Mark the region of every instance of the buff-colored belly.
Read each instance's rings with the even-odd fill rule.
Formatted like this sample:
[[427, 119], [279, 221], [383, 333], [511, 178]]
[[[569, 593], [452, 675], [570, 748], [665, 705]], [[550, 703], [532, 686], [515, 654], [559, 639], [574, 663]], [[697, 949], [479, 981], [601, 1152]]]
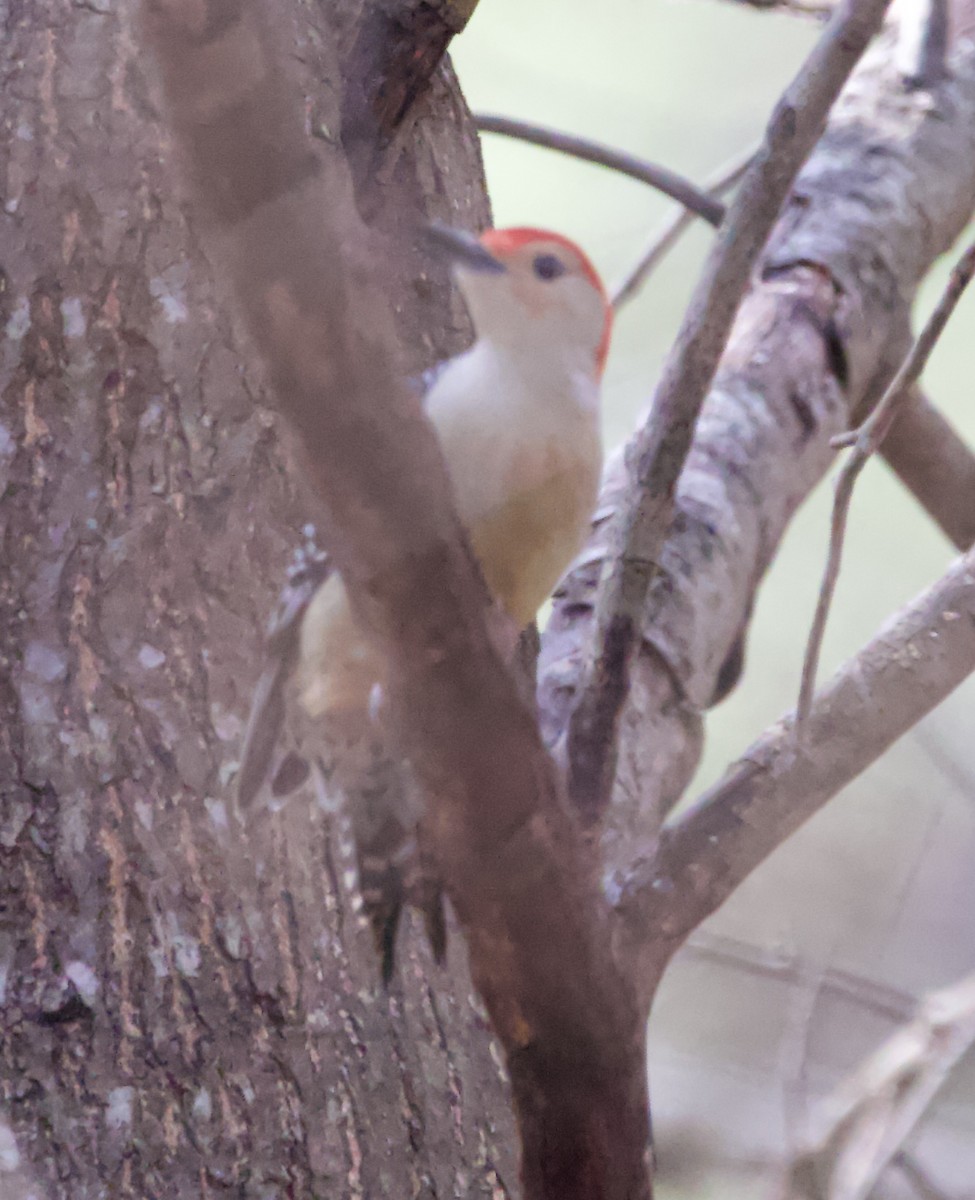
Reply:
[[[556, 441], [527, 446], [511, 457], [503, 477], [492, 480], [499, 499], [495, 504], [483, 486], [465, 488], [464, 478], [454, 478], [460, 512], [466, 523], [489, 589], [521, 627], [532, 620], [583, 543], [597, 495], [600, 466], [599, 447], [595, 432], [582, 453], [564, 455]], [[299, 686], [303, 708], [313, 717], [346, 709], [368, 707], [374, 686], [383, 682], [383, 661], [356, 625], [342, 580], [335, 574], [317, 592], [302, 623]]]
[[335, 574], [322, 585], [309, 606], [302, 623], [298, 683], [301, 702], [308, 715], [314, 717], [350, 709], [363, 709], [368, 706], [373, 687], [382, 680], [382, 659], [361, 631], [352, 614], [346, 590], [339, 576]]
[[471, 536], [474, 550], [482, 566], [488, 587], [520, 626], [527, 625], [534, 617], [583, 543], [595, 500], [597, 473], [577, 464], [558, 471], [533, 487], [516, 490], [510, 498], [474, 525]]

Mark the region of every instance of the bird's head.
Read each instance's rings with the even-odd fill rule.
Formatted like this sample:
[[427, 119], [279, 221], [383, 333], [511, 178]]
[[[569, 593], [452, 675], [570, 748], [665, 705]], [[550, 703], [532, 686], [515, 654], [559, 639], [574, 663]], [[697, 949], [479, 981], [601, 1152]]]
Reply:
[[544, 358], [550, 356], [574, 366], [576, 362], [600, 376], [608, 352], [613, 312], [600, 277], [584, 252], [568, 238], [548, 231], [523, 227], [489, 230], [479, 237], [442, 226], [432, 226], [429, 234], [437, 248], [449, 258], [478, 335], [514, 352]]

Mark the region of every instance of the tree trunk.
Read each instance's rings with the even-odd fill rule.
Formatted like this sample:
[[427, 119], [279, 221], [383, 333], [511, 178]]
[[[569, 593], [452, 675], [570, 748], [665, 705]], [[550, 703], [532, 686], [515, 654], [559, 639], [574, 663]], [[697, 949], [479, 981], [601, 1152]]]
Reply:
[[[412, 929], [401, 940], [398, 978], [386, 996], [351, 890], [352, 849], [334, 819], [301, 800], [268, 819], [246, 845], [228, 800], [266, 616], [301, 525], [316, 517], [259, 402], [262, 388], [177, 198], [152, 82], [135, 50], [132, 4], [8, 0], [0, 5], [5, 102], [0, 322], [4, 329], [0, 443], [0, 1195], [44, 1197], [337, 1197], [505, 1196], [515, 1173], [507, 1088], [455, 938], [447, 971], [437, 971]], [[360, 203], [378, 243], [433, 216], [474, 227], [488, 216], [476, 140], [451, 72], [442, 66], [417, 108], [418, 120], [393, 136]], [[276, 0], [303, 74], [309, 132], [341, 154], [342, 64], [360, 29], [357, 5]], [[419, 262], [387, 258], [407, 370], [456, 347], [465, 327], [442, 279], [428, 280]]]

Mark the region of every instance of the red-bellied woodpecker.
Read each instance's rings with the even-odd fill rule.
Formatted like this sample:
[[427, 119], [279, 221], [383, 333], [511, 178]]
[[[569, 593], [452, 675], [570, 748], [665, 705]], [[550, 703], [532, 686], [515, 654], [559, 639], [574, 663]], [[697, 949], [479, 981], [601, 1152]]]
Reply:
[[[437, 226], [429, 236], [449, 258], [478, 336], [472, 347], [435, 371], [423, 404], [441, 442], [459, 511], [490, 591], [522, 628], [532, 619], [582, 545], [596, 500], [602, 459], [599, 425], [600, 382], [613, 316], [602, 283], [586, 255], [566, 237], [534, 228], [492, 229], [479, 238]], [[268, 635], [266, 666], [255, 696], [238, 779], [238, 797], [245, 808], [269, 776], [276, 743], [285, 722], [297, 728], [302, 750], [345, 795], [358, 859], [360, 888], [387, 980], [392, 969], [395, 932], [404, 899], [423, 909], [435, 954], [442, 957], [444, 942], [440, 890], [417, 845], [418, 807], [406, 769], [388, 758], [373, 701], [385, 673], [377, 652], [356, 626], [342, 581], [323, 556], [309, 550], [296, 565]], [[291, 790], [308, 775], [301, 759], [290, 753], [274, 772], [271, 787], [279, 795]]]

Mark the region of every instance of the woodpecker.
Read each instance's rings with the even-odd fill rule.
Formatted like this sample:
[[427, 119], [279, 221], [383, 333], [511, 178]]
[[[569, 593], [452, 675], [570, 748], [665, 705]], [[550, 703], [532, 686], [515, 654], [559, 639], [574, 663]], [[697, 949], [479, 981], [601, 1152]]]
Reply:
[[[490, 592], [521, 628], [529, 624], [583, 544], [597, 497], [602, 461], [599, 415], [600, 382], [610, 342], [612, 311], [602, 282], [588, 257], [568, 237], [535, 228], [492, 229], [479, 237], [437, 225], [428, 231], [433, 247], [448, 258], [476, 332], [471, 348], [431, 371], [423, 404], [441, 443], [460, 515]], [[312, 544], [300, 550], [267, 635], [264, 669], [255, 694], [238, 775], [238, 800], [245, 809], [268, 780], [273, 794], [284, 795], [306, 780], [310, 763], [343, 797], [357, 853], [360, 890], [387, 984], [392, 971], [396, 928], [404, 901], [422, 910], [435, 956], [442, 959], [445, 937], [439, 883], [423, 849], [421, 809], [406, 765], [391, 760], [375, 700], [384, 682], [383, 660], [357, 626], [340, 576]], [[289, 751], [272, 772], [275, 750], [285, 725], [301, 749]]]

